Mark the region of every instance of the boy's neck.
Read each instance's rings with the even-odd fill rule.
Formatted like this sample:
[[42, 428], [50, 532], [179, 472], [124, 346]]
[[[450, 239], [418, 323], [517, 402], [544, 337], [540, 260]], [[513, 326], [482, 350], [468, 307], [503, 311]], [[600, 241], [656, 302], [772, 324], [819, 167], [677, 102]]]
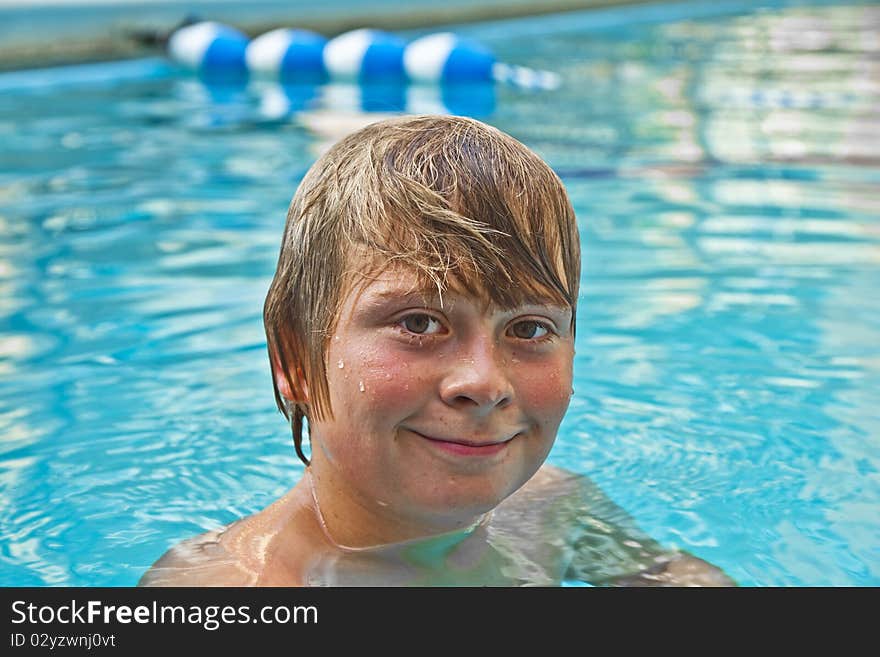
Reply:
[[[317, 521], [327, 541], [336, 548], [347, 551], [374, 550], [425, 541], [440, 542], [451, 547], [471, 536], [474, 530], [485, 524], [491, 515], [491, 511], [472, 518], [457, 519], [431, 524], [416, 524], [401, 518], [379, 503], [364, 503], [360, 496], [347, 494], [347, 488], [335, 485], [313, 472], [314, 466], [306, 468], [306, 477], [312, 500]], [[318, 491], [331, 487], [335, 494], [330, 501]]]

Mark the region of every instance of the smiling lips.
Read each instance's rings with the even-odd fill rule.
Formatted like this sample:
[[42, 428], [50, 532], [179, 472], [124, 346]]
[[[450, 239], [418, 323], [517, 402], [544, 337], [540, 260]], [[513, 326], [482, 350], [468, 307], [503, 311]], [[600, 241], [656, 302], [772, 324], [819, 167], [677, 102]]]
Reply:
[[431, 437], [415, 431], [412, 432], [442, 450], [452, 454], [463, 456], [487, 456], [496, 454], [505, 449], [515, 436], [502, 441], [478, 443], [458, 440], [453, 441]]

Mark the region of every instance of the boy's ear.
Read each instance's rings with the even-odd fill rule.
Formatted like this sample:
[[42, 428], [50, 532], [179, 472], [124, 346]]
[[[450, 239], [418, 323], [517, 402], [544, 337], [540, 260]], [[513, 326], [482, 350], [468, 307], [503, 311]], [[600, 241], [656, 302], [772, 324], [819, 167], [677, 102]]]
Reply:
[[301, 394], [296, 393], [285, 375], [284, 370], [277, 359], [273, 357], [273, 374], [279, 393], [286, 399], [291, 402], [297, 403], [298, 402], [307, 403], [309, 395], [307, 386], [301, 368], [297, 365], [291, 372], [292, 377], [295, 379], [295, 383], [301, 392]]

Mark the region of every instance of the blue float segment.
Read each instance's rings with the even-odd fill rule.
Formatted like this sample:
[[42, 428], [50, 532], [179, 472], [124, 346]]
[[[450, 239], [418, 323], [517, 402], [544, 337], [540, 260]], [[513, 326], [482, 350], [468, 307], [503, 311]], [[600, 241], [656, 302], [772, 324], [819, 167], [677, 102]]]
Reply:
[[367, 29], [358, 29], [340, 35], [330, 40], [324, 47], [323, 58], [324, 64], [330, 76], [339, 79], [348, 79], [364, 81], [405, 80], [403, 57], [405, 42], [397, 36], [379, 30]]
[[328, 39], [318, 34], [307, 30], [281, 28], [263, 34], [251, 41], [247, 48], [246, 57], [247, 66], [250, 71], [261, 76], [288, 81], [319, 81], [327, 77], [323, 61], [323, 51]]
[[293, 42], [284, 57], [281, 67], [282, 73], [286, 75], [297, 74], [320, 76], [327, 74], [323, 62], [323, 49], [327, 39], [318, 35], [299, 34], [297, 40]]
[[244, 58], [246, 43], [233, 36], [223, 35], [214, 40], [206, 50], [201, 66], [203, 70], [211, 70], [237, 72], [245, 73], [246, 69]]
[[444, 66], [442, 76], [444, 81], [451, 82], [480, 81], [491, 81], [495, 57], [487, 48], [472, 42], [459, 41], [449, 54]]
[[234, 28], [214, 22], [206, 21], [183, 27], [174, 32], [168, 40], [167, 49], [172, 60], [186, 67], [203, 73], [236, 76], [246, 75], [247, 70], [245, 56], [248, 40], [244, 34]]
[[445, 82], [454, 82], [489, 81], [493, 80], [494, 55], [482, 45], [447, 32], [428, 35], [415, 40], [407, 46], [404, 55], [404, 66], [408, 78], [414, 81], [430, 83]]

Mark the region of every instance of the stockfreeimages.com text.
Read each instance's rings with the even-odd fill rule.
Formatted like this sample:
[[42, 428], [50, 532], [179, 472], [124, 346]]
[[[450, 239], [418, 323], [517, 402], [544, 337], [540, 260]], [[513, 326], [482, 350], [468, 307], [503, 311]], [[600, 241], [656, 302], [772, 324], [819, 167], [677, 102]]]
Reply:
[[69, 604], [54, 605], [37, 605], [21, 600], [12, 602], [13, 624], [91, 624], [95, 623], [144, 624], [185, 624], [202, 625], [206, 630], [214, 631], [224, 624], [262, 623], [267, 624], [318, 624], [318, 614], [316, 606], [265, 606], [253, 611], [249, 605], [238, 606], [226, 605], [162, 605], [155, 601], [148, 605], [106, 605], [98, 600], [90, 600], [82, 604], [72, 599]]

